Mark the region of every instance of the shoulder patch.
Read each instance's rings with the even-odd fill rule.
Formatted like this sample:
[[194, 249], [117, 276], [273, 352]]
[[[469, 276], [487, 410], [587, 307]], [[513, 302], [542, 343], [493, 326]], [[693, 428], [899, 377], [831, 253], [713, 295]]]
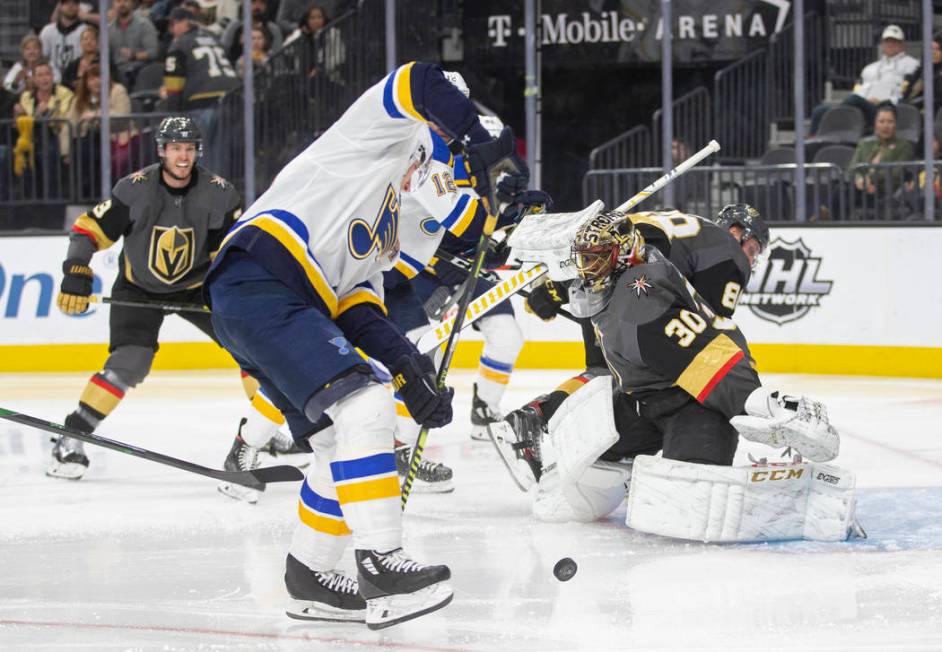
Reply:
[[146, 181], [148, 177], [147, 173], [143, 170], [138, 170], [129, 175], [129, 179], [132, 184], [140, 183]]
[[642, 274], [641, 276], [631, 279], [627, 284], [629, 289], [635, 292], [636, 296], [637, 297], [641, 298], [642, 292], [646, 297], [649, 289], [653, 288], [653, 285], [647, 279], [646, 275]]

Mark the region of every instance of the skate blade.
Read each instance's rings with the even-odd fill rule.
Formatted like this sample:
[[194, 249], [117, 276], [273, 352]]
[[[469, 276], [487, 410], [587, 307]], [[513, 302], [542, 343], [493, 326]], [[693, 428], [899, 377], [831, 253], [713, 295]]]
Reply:
[[[454, 485], [453, 480], [449, 480], [440, 482], [428, 482], [416, 479], [412, 487], [411, 492], [421, 494], [439, 494], [450, 493], [454, 491]], [[400, 481], [404, 481], [404, 477], [400, 477]]]
[[319, 602], [290, 599], [286, 608], [286, 615], [292, 619], [312, 621], [365, 623], [366, 609], [353, 610], [343, 609]]
[[66, 463], [54, 462], [46, 469], [45, 473], [48, 477], [71, 480], [78, 480], [82, 478], [87, 470], [86, 466], [75, 463]]
[[258, 502], [259, 492], [253, 489], [229, 483], [221, 483], [217, 485], [217, 490], [222, 494], [236, 500], [250, 504], [255, 504]]
[[514, 431], [508, 423], [501, 421], [488, 426], [486, 431], [502, 462], [509, 473], [513, 481], [520, 490], [526, 493], [530, 488], [536, 484], [536, 480], [528, 463], [524, 460], [517, 457], [517, 453], [508, 442], [516, 439]]
[[449, 583], [439, 582], [409, 594], [395, 594], [367, 600], [366, 619], [367, 627], [372, 630], [378, 630], [417, 618], [440, 609], [448, 605], [453, 597], [453, 591]]

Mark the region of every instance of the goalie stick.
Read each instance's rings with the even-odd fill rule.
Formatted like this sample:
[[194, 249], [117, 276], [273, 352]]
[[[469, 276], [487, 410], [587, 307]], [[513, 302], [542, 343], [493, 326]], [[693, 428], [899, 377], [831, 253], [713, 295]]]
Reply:
[[304, 473], [294, 466], [284, 465], [261, 468], [249, 471], [229, 471], [213, 469], [166, 455], [89, 433], [85, 433], [69, 427], [6, 409], [0, 407], [0, 418], [58, 435], [64, 435], [94, 445], [100, 446], [193, 473], [259, 490], [269, 483], [299, 481], [304, 479]]
[[93, 295], [89, 297], [89, 303], [98, 303], [130, 307], [157, 309], [170, 312], [192, 312], [209, 314], [212, 311], [207, 307], [194, 304], [187, 304], [167, 303], [159, 301], [129, 301]]

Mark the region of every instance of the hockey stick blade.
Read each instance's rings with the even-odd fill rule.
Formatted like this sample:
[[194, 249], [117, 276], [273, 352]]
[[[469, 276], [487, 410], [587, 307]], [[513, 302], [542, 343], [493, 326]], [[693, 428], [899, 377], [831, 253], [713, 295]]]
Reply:
[[91, 433], [87, 434], [67, 426], [43, 420], [0, 407], [0, 418], [58, 435], [64, 435], [88, 443], [197, 474], [255, 489], [262, 489], [266, 483], [299, 481], [305, 477], [303, 472], [294, 466], [284, 465], [261, 468], [250, 471], [229, 471], [213, 469], [190, 462], [128, 444], [105, 438]]

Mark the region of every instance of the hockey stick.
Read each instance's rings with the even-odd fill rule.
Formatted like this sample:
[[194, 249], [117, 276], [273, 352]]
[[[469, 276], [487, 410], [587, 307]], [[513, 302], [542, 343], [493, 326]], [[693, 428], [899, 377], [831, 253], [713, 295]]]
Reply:
[[192, 312], [209, 314], [212, 311], [207, 307], [194, 304], [186, 304], [166, 303], [159, 301], [128, 301], [117, 299], [110, 297], [102, 297], [95, 295], [89, 296], [89, 302], [115, 305], [129, 307], [156, 309], [171, 312]]
[[[463, 257], [439, 250], [436, 254], [436, 256], [452, 264], [461, 269], [470, 271], [471, 261]], [[567, 310], [560, 308], [557, 314], [575, 323], [580, 323], [578, 319], [576, 318]], [[531, 293], [521, 287], [515, 291], [528, 299]], [[500, 280], [495, 274], [493, 279], [489, 277], [484, 279], [498, 284]], [[443, 313], [448, 311], [444, 309]]]
[[260, 490], [268, 483], [300, 481], [305, 477], [303, 472], [294, 466], [284, 465], [261, 468], [249, 471], [234, 471], [216, 470], [128, 444], [108, 439], [91, 433], [87, 433], [59, 424], [43, 420], [0, 407], [0, 418], [55, 434], [67, 436], [94, 445], [100, 446], [193, 473]]
[[[445, 389], [445, 381], [458, 341], [458, 336], [472, 300], [476, 286], [476, 281], [483, 265], [488, 243], [497, 223], [497, 216], [489, 212], [476, 248], [473, 264], [470, 271], [468, 284], [459, 302], [457, 312], [451, 319], [452, 325], [437, 376], [437, 385], [439, 389]], [[429, 427], [422, 426], [412, 453], [409, 470], [401, 489], [401, 507], [405, 509], [424, 451], [424, 447], [428, 437]]]
[[711, 140], [707, 145], [648, 186], [643, 189], [615, 209], [617, 212], [626, 213], [649, 196], [657, 192], [680, 176], [688, 171], [710, 155], [720, 150], [720, 144], [715, 140]]

